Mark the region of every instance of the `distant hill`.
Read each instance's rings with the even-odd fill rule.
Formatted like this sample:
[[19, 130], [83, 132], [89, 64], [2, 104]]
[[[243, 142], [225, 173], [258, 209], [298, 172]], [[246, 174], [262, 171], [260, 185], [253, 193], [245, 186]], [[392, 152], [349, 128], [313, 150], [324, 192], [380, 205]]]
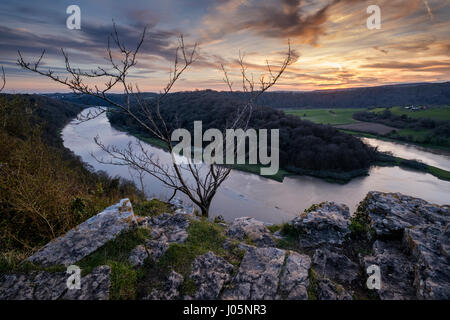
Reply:
[[331, 90], [324, 90], [308, 92], [268, 92], [261, 96], [260, 101], [262, 105], [269, 106], [275, 108], [350, 108], [383, 107], [415, 105], [450, 105], [450, 81], [443, 83], [422, 83], [402, 85], [395, 85], [372, 87]]
[[[106, 104], [104, 100], [92, 96], [81, 94], [83, 95], [72, 93], [52, 93], [48, 94], [41, 94], [44, 96], [51, 98], [84, 105], [105, 106]], [[112, 101], [117, 103], [124, 104], [125, 102], [125, 94], [115, 94], [111, 93], [106, 95]], [[154, 98], [158, 94], [149, 92], [141, 93], [141, 99], [145, 100]]]
[[[267, 92], [261, 96], [259, 101], [261, 105], [276, 108], [355, 108], [378, 107], [404, 106], [411, 105], [450, 105], [450, 82], [442, 83], [419, 83], [345, 89], [327, 90], [321, 90], [306, 92], [297, 92], [293, 91], [285, 92]], [[105, 105], [103, 100], [84, 95], [77, 95], [73, 93], [55, 93], [45, 95], [49, 97], [71, 102], [92, 105]], [[230, 93], [228, 92], [218, 92], [225, 97], [244, 97], [246, 93], [238, 92]], [[117, 102], [124, 103], [124, 94], [109, 94], [108, 97]], [[158, 95], [155, 93], [148, 92], [142, 94], [143, 99], [151, 99]]]

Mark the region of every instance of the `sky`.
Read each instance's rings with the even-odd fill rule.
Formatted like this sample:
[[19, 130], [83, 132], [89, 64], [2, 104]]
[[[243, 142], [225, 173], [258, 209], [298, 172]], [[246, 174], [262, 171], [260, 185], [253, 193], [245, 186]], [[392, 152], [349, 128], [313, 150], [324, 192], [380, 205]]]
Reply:
[[[39, 0], [31, 1], [1, 0], [0, 5], [0, 64], [4, 67], [7, 79], [6, 92], [65, 92], [69, 90], [44, 77], [22, 69], [16, 65], [19, 49], [26, 61], [34, 62], [45, 48], [46, 52], [41, 68], [55, 70], [56, 74], [64, 76], [64, 60], [61, 54], [61, 47], [69, 54], [72, 66], [88, 71], [97, 67], [109, 68], [105, 59], [108, 35], [112, 32], [112, 20], [116, 23], [120, 39], [130, 48], [136, 45], [144, 27], [147, 26], [147, 34], [138, 58], [138, 64], [130, 73], [129, 81], [139, 85], [140, 90], [157, 92], [164, 88], [169, 78], [169, 72], [174, 60], [177, 38], [182, 33], [187, 44], [199, 43], [198, 60], [181, 76], [173, 91], [203, 89], [226, 90], [220, 65], [227, 69], [235, 90], [239, 90], [238, 56], [244, 53], [249, 72], [257, 79], [267, 72], [266, 61], [276, 69], [287, 52], [289, 40], [295, 58], [273, 90], [290, 90], [303, 91], [371, 86], [402, 83], [450, 81], [450, 0], [176, 0], [154, 1], [143, 0], [121, 1], [108, 0], [70, 1]], [[69, 30], [66, 25], [67, 7], [75, 4], [81, 8], [81, 30]], [[368, 29], [367, 20], [371, 15], [366, 12], [369, 5], [377, 5], [381, 11], [381, 25], [379, 29]], [[95, 83], [101, 87], [105, 80]]]

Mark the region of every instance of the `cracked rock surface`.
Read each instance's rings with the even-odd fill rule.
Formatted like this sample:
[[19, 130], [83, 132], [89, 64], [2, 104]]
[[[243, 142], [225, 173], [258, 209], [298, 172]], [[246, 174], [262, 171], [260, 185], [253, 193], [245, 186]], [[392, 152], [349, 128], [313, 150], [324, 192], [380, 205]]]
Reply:
[[290, 300], [307, 300], [308, 298], [307, 290], [309, 286], [309, 282], [308, 273], [311, 266], [311, 261], [310, 256], [291, 251], [288, 256], [286, 260], [284, 269], [280, 278], [279, 290], [283, 298]]
[[172, 270], [164, 282], [162, 287], [153, 289], [148, 296], [143, 299], [146, 300], [173, 300], [179, 298], [180, 294], [179, 288], [182, 284], [184, 280], [183, 276]]
[[233, 270], [233, 265], [229, 263], [224, 259], [214, 254], [213, 252], [209, 251], [209, 252], [196, 258], [192, 265], [191, 279], [196, 283], [198, 289], [192, 298], [197, 299], [206, 300], [217, 299], [223, 287], [224, 283], [228, 282], [231, 278], [231, 273]]
[[350, 224], [350, 215], [349, 208], [345, 205], [332, 202], [324, 202], [311, 208], [310, 211], [303, 213], [291, 221], [290, 224], [302, 235], [300, 238], [300, 244], [302, 247], [309, 248], [317, 247], [323, 245], [329, 245], [333, 246], [340, 245], [344, 242], [345, 238], [350, 232], [349, 226]]
[[240, 265], [238, 273], [231, 283], [229, 288], [227, 288], [223, 294], [222, 298], [228, 300], [234, 300], [238, 299], [245, 300], [270, 299], [275, 299], [277, 293], [279, 276], [284, 263], [285, 255], [285, 251], [275, 248], [260, 248], [249, 246]]
[[117, 204], [109, 207], [100, 213], [92, 217], [69, 231], [64, 235], [50, 242], [29, 258], [28, 261], [37, 264], [45, 266], [58, 265], [63, 265], [68, 266], [80, 260], [96, 250], [110, 240], [114, 239], [122, 232], [130, 229], [133, 225], [134, 213], [129, 199], [123, 199]]
[[130, 263], [134, 266], [139, 266], [143, 265], [145, 260], [149, 257], [154, 261], [157, 261], [166, 251], [172, 243], [184, 243], [188, 236], [187, 230], [189, 226], [189, 219], [185, 214], [179, 213], [173, 214], [165, 213], [158, 216], [147, 219], [145, 225], [150, 231], [151, 239], [147, 240], [145, 244], [139, 245], [131, 252], [129, 259]]
[[257, 220], [253, 218], [247, 217], [242, 217], [240, 218], [236, 218], [229, 226], [227, 232], [227, 236], [240, 240], [244, 240], [245, 236], [251, 241], [258, 247], [272, 247], [276, 245], [271, 234], [264, 223]]
[[375, 257], [366, 257], [367, 261], [377, 261], [380, 265], [381, 270], [391, 270], [383, 273], [385, 290], [380, 289], [380, 297], [387, 299], [408, 299], [413, 297], [417, 299], [450, 299], [450, 270], [449, 265], [450, 233], [449, 229], [450, 215], [450, 206], [446, 205], [442, 206], [431, 204], [423, 200], [398, 193], [386, 193], [371, 191], [362, 202], [363, 212], [368, 216], [371, 228], [382, 241], [374, 243]]
[[59, 299], [70, 300], [105, 300], [109, 299], [110, 276], [110, 266], [101, 266], [96, 268], [89, 274], [81, 278], [80, 283], [80, 289], [67, 289], [67, 281], [70, 275], [65, 272], [46, 272], [48, 271], [33, 272], [29, 274], [17, 274], [5, 275], [0, 281], [0, 298], [4, 300], [55, 300]]

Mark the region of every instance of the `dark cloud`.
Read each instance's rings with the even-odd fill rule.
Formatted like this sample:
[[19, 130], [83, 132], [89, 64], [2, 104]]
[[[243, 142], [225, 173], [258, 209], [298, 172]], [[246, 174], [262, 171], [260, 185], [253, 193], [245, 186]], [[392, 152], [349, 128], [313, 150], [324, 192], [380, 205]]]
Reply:
[[[206, 31], [206, 36], [213, 39], [227, 34], [244, 30], [248, 30], [253, 31], [263, 36], [275, 38], [292, 38], [302, 42], [314, 45], [318, 43], [319, 37], [326, 34], [325, 24], [328, 20], [330, 11], [333, 7], [339, 4], [356, 2], [359, 0], [332, 0], [327, 2], [314, 12], [305, 12], [305, 0], [281, 0], [268, 2], [254, 1], [241, 6], [238, 6], [231, 21], [225, 21], [224, 27], [218, 28], [213, 28], [213, 31]], [[220, 12], [217, 12], [208, 18], [212, 23], [216, 17], [220, 19]]]
[[[45, 49], [47, 53], [47, 58], [56, 58], [61, 59], [61, 47], [67, 51], [74, 62], [86, 64], [91, 63], [103, 64], [106, 54], [107, 40], [112, 31], [112, 23], [109, 25], [100, 25], [84, 23], [81, 30], [66, 30], [60, 33], [56, 36], [47, 34], [38, 34], [25, 29], [11, 28], [0, 24], [0, 56], [4, 57], [4, 62], [11, 62], [16, 60], [18, 56], [17, 51], [20, 50], [26, 57], [37, 57]], [[158, 56], [168, 60], [173, 60], [175, 52], [174, 47], [175, 34], [172, 32], [161, 31], [151, 27], [147, 32], [145, 40], [141, 48], [141, 54]], [[135, 48], [142, 34], [143, 28], [117, 25], [120, 40], [129, 48]]]

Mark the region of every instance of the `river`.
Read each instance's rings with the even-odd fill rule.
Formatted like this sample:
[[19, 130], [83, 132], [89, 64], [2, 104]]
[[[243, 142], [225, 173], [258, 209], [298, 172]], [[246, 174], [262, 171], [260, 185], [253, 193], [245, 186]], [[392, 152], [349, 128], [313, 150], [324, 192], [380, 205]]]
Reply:
[[[317, 178], [305, 176], [298, 176], [286, 177], [282, 183], [252, 174], [233, 170], [216, 195], [211, 207], [211, 216], [222, 215], [228, 222], [237, 217], [250, 216], [262, 221], [270, 223], [279, 223], [288, 221], [313, 204], [325, 201], [334, 201], [348, 205], [353, 213], [359, 202], [364, 198], [368, 191], [374, 190], [386, 192], [397, 192], [421, 198], [433, 203], [442, 204], [450, 204], [450, 182], [441, 180], [427, 173], [418, 172], [395, 167], [379, 167], [375, 166], [370, 169], [369, 176], [356, 178], [344, 185], [329, 183]], [[106, 115], [102, 115], [97, 118], [83, 123], [70, 122], [61, 133], [65, 147], [69, 148], [85, 162], [97, 170], [103, 170], [112, 176], [120, 176], [132, 180], [129, 170], [123, 166], [101, 164], [92, 157], [91, 152], [98, 158], [106, 155], [93, 141], [94, 137], [98, 135], [104, 144], [112, 144], [119, 147], [125, 147], [129, 142], [136, 143], [136, 138], [111, 127]], [[368, 143], [379, 146], [381, 151], [391, 151], [397, 156], [422, 160], [428, 164], [450, 170], [450, 156], [443, 154], [434, 154], [419, 148], [375, 139], [369, 139]], [[152, 176], [144, 176], [145, 190], [147, 195], [162, 198], [166, 198], [172, 193]], [[169, 161], [168, 153], [147, 144], [148, 149], [163, 161]]]

